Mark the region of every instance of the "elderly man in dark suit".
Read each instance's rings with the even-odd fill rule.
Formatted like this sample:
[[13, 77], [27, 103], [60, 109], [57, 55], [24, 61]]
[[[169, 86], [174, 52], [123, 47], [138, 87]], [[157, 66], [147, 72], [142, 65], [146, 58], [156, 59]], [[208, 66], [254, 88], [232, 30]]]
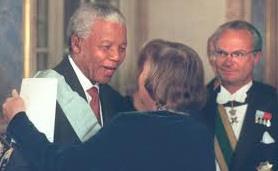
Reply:
[[[98, 120], [99, 124], [103, 126], [111, 121], [112, 116], [118, 112], [126, 111], [130, 109], [120, 94], [114, 90], [107, 84], [110, 80], [116, 70], [123, 61], [126, 54], [127, 40], [125, 20], [123, 16], [119, 10], [107, 4], [84, 4], [74, 13], [70, 20], [67, 35], [68, 33], [69, 40], [70, 54], [63, 59], [63, 61], [54, 68], [56, 72], [64, 76], [66, 82], [72, 89], [89, 102], [92, 98], [89, 93], [89, 89], [95, 87], [99, 93], [100, 111], [94, 111], [94, 113], [99, 113]], [[62, 108], [58, 100], [56, 112], [55, 129], [54, 141], [58, 143], [76, 143], [81, 142], [68, 121]]]
[[[35, 77], [49, 77], [47, 73], [51, 73], [55, 72], [57, 76], [63, 76], [64, 81], [71, 89], [71, 94], [77, 93], [83, 99], [88, 102], [88, 107], [93, 99], [98, 103], [97, 108], [92, 108], [91, 118], [86, 117], [79, 105], [73, 104], [65, 106], [59, 100], [59, 96], [57, 99], [54, 138], [54, 142], [61, 144], [78, 144], [85, 141], [91, 136], [97, 132], [99, 128], [108, 124], [114, 115], [120, 112], [132, 110], [131, 106], [120, 94], [107, 84], [110, 80], [116, 70], [123, 61], [126, 55], [127, 39], [127, 32], [124, 17], [120, 11], [114, 7], [108, 4], [98, 3], [85, 3], [78, 8], [70, 19], [67, 32], [69, 45], [69, 54], [52, 70], [43, 71], [43, 74], [39, 74]], [[29, 167], [21, 160], [20, 153], [16, 150], [8, 166], [8, 170], [22, 170]], [[69, 118], [73, 115], [80, 115], [78, 121], [73, 119], [73, 124]], [[83, 135], [79, 135], [80, 128], [88, 128], [83, 130], [84, 136], [87, 132], [86, 138], [82, 139]], [[92, 87], [96, 90], [94, 95], [89, 94]], [[85, 122], [93, 122], [89, 126], [81, 125]], [[72, 112], [78, 108], [80, 112], [76, 113]], [[58, 97], [60, 92], [58, 88]], [[66, 98], [65, 94], [62, 98]], [[97, 112], [98, 116], [94, 116]], [[60, 82], [58, 86], [61, 87]]]
[[209, 60], [216, 74], [216, 78], [208, 84], [209, 96], [208, 102], [204, 110], [205, 116], [205, 120], [215, 135], [215, 149], [218, 166], [218, 170], [225, 171], [229, 170], [232, 171], [276, 170], [278, 167], [278, 105], [277, 92], [274, 88], [262, 83], [253, 80], [253, 71], [255, 67], [262, 55], [262, 38], [258, 30], [252, 25], [245, 21], [231, 21], [220, 26], [208, 40], [208, 52]]

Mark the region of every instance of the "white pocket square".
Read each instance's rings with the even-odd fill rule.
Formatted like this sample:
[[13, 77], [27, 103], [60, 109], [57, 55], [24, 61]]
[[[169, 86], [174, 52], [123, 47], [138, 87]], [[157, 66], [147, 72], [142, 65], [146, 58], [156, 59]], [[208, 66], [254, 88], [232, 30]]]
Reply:
[[266, 130], [263, 134], [261, 141], [261, 143], [268, 144], [275, 143], [275, 141], [270, 134], [269, 134]]

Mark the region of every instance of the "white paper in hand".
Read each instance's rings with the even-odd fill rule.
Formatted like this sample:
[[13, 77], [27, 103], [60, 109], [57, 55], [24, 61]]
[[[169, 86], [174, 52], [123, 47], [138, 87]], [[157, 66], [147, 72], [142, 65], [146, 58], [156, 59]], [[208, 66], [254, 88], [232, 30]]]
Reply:
[[53, 142], [54, 138], [55, 111], [56, 107], [57, 85], [57, 79], [53, 78], [24, 78], [22, 81], [20, 96], [24, 99], [26, 107], [26, 113], [28, 117], [33, 123], [40, 132], [44, 133], [50, 142]]

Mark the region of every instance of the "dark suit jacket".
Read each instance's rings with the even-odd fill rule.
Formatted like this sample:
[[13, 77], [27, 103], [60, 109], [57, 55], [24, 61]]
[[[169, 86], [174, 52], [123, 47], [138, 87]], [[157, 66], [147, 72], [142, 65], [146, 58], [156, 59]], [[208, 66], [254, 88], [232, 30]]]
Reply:
[[[248, 107], [246, 113], [244, 121], [233, 158], [229, 167], [230, 171], [255, 171], [260, 162], [268, 161], [275, 166], [276, 170], [278, 165], [278, 100], [276, 90], [273, 88], [264, 84], [257, 82], [253, 82], [252, 86], [249, 90], [247, 99], [248, 103]], [[216, 99], [219, 88], [215, 90], [213, 89], [213, 85], [212, 83], [208, 85], [209, 96], [208, 101], [203, 113], [205, 113], [204, 117], [205, 121], [212, 132], [214, 132], [215, 122], [215, 117], [217, 108]], [[255, 123], [255, 115], [257, 110], [268, 112], [272, 113], [271, 126], [269, 127], [261, 124]], [[270, 144], [264, 144], [260, 142], [265, 131], [267, 131], [274, 139], [276, 143]]]
[[[100, 98], [101, 102], [102, 110], [104, 125], [108, 124], [111, 120], [113, 116], [119, 112], [129, 111], [133, 110], [130, 103], [111, 87], [107, 84], [100, 84]], [[80, 143], [80, 141], [66, 117], [59, 104], [57, 102], [56, 112], [55, 127], [54, 140], [56, 143], [69, 144], [76, 143]], [[54, 69], [55, 71], [64, 76], [65, 80], [72, 89], [74, 91], [75, 91], [82, 97], [86, 100], [86, 96], [80, 83], [69, 61], [68, 57], [65, 57], [60, 64], [57, 65]]]
[[215, 170], [215, 162], [213, 148], [213, 138], [205, 126], [189, 116], [172, 113], [164, 111], [158, 112], [147, 112], [143, 113], [135, 112], [126, 113], [118, 117], [109, 125], [100, 130], [96, 135], [83, 144], [70, 146], [60, 146], [49, 143], [43, 134], [40, 134], [30, 122], [24, 113], [19, 114], [9, 123], [8, 130], [13, 136], [21, 147], [26, 158], [30, 160], [39, 169], [49, 171], [58, 171], [62, 170], [73, 171], [87, 171], [91, 170], [102, 171], [194, 171], [211, 171]]
[[[106, 126], [111, 120], [114, 115], [119, 112], [129, 111], [133, 110], [132, 106], [130, 102], [124, 98], [117, 92], [108, 85], [104, 84], [105, 85], [100, 85], [100, 98], [102, 107], [102, 111], [104, 123]], [[54, 142], [61, 144], [77, 144], [81, 143], [81, 142], [67, 119], [59, 104], [57, 102], [56, 107], [55, 129], [54, 136]], [[53, 69], [63, 76], [68, 84], [69, 84], [73, 91], [75, 91], [82, 97], [86, 100], [86, 96], [78, 79], [71, 65], [70, 65], [68, 57], [66, 57]], [[12, 156], [9, 162], [7, 167], [7, 171], [29, 171], [34, 170], [30, 166], [25, 160], [20, 151], [20, 147], [15, 146], [15, 151]]]

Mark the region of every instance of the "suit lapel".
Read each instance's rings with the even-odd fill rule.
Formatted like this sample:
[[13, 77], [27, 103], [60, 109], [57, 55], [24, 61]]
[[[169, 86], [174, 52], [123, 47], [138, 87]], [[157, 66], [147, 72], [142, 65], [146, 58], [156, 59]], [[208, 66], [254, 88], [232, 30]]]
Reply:
[[102, 112], [104, 122], [103, 120], [103, 122], [104, 124], [109, 122], [111, 120], [112, 116], [109, 114], [114, 113], [115, 113], [115, 110], [114, 112], [113, 107], [111, 103], [114, 103], [108, 98], [113, 98], [109, 94], [107, 90], [107, 85], [105, 85], [101, 84], [100, 87], [100, 97]]
[[84, 91], [79, 81], [77, 76], [72, 67], [69, 61], [69, 59], [68, 57], [64, 57], [62, 62], [53, 69], [59, 73], [64, 76], [66, 82], [69, 84], [73, 91], [75, 91], [82, 97], [86, 100], [86, 96]]
[[250, 89], [248, 96], [249, 100], [248, 101], [248, 105], [243, 125], [241, 131], [237, 146], [236, 148], [234, 160], [232, 162], [231, 167], [232, 165], [231, 170], [238, 170], [243, 166], [248, 164], [248, 162], [252, 156], [252, 155], [249, 154], [256, 154], [255, 150], [257, 150], [257, 146], [256, 148], [255, 146], [260, 140], [262, 133], [263, 130], [256, 123], [255, 125], [255, 120], [256, 106], [258, 106], [257, 102], [259, 101], [255, 100], [259, 98], [254, 89], [254, 84]]
[[[66, 144], [71, 143], [80, 143], [80, 141], [78, 137], [68, 120], [60, 106], [57, 102], [56, 111], [55, 124], [55, 128], [54, 139], [56, 143]], [[60, 74], [64, 76], [65, 80], [72, 90], [76, 92], [82, 97], [86, 100], [85, 92], [84, 92], [80, 83], [71, 65], [67, 56], [65, 56], [61, 62], [55, 67], [53, 69]]]
[[[123, 100], [121, 96], [116, 92], [107, 84], [100, 84], [100, 89], [99, 93], [100, 97], [103, 120], [104, 124], [109, 123], [114, 115], [118, 112], [127, 111], [123, 105]], [[64, 76], [66, 82], [69, 84], [73, 91], [75, 91], [82, 97], [87, 101], [85, 93], [79, 81], [77, 76], [74, 71], [71, 65], [68, 57], [64, 57], [63, 61], [53, 69]]]

